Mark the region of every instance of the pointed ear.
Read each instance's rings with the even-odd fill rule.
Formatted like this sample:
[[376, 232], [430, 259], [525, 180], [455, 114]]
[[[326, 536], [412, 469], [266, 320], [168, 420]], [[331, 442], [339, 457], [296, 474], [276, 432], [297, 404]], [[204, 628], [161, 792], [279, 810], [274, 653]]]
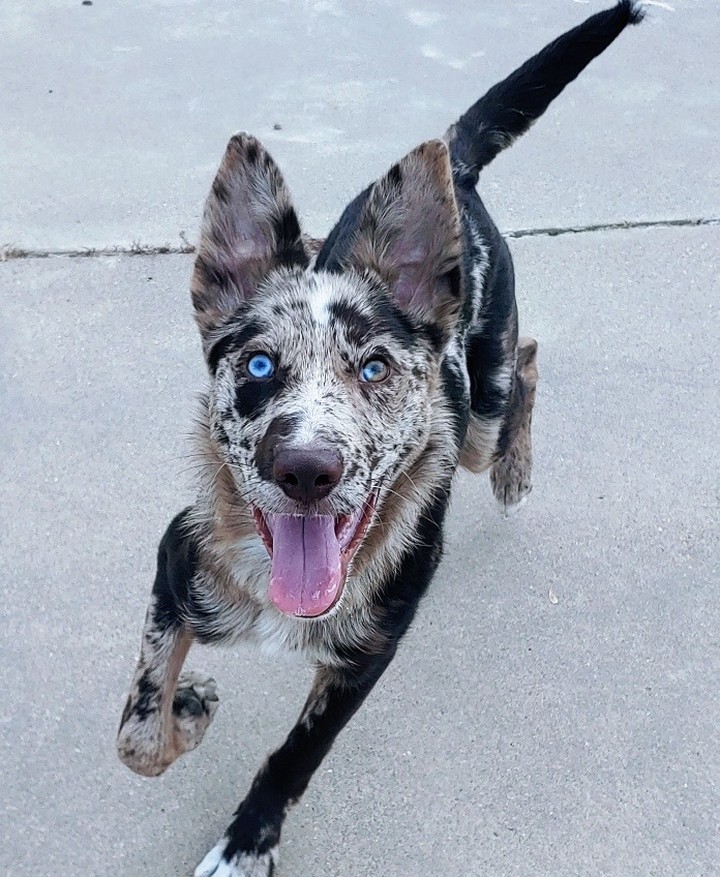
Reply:
[[257, 139], [245, 134], [237, 134], [230, 140], [206, 202], [191, 287], [192, 298], [198, 324], [204, 337], [235, 312], [240, 305], [252, 297], [268, 272], [278, 267], [307, 266], [309, 260], [302, 243], [300, 226], [287, 188], [276, 164]]
[[422, 145], [407, 155], [373, 186], [364, 205], [347, 261], [350, 266], [359, 270], [368, 269], [378, 274], [388, 286], [395, 301], [402, 309], [423, 322], [430, 322], [439, 327], [445, 339], [449, 337], [461, 307], [462, 283], [461, 272], [462, 246], [460, 218], [454, 193], [448, 149], [444, 142], [435, 139]]

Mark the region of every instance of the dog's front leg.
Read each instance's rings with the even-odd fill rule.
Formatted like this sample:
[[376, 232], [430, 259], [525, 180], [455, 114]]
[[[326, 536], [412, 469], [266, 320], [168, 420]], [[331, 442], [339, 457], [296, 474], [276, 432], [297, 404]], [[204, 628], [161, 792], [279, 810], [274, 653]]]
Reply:
[[363, 667], [353, 660], [353, 671], [347, 672], [327, 667], [319, 668], [311, 691], [299, 720], [282, 746], [271, 754], [255, 778], [249, 792], [237, 810], [224, 838], [208, 853], [195, 871], [195, 877], [267, 877], [273, 873], [283, 820], [289, 807], [297, 801], [305, 790], [313, 774], [329, 751], [337, 735], [360, 706], [393, 657], [396, 648], [392, 645], [384, 655], [362, 656]]
[[189, 577], [193, 575], [192, 564], [187, 563], [188, 538], [182, 533], [179, 516], [171, 524], [160, 545], [156, 578], [142, 636], [141, 652], [128, 699], [122, 716], [117, 743], [118, 754], [124, 763], [137, 773], [147, 776], [158, 776], [181, 755], [199, 745], [213, 717], [218, 704], [214, 681], [195, 673], [180, 673], [192, 641], [192, 634], [184, 627], [178, 605], [178, 595], [186, 591]]

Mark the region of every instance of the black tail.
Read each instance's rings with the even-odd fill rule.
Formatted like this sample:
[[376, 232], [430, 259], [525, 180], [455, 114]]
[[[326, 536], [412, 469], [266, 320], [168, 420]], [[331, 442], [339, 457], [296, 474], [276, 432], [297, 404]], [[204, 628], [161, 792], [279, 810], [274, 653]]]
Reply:
[[622, 0], [615, 7], [593, 15], [583, 23], [559, 37], [485, 94], [450, 128], [446, 136], [451, 152], [453, 164], [465, 176], [469, 173], [475, 185], [480, 170], [529, 128], [568, 84], [573, 81], [592, 60], [606, 49], [628, 24], [640, 23], [644, 14], [641, 4], [633, 0]]

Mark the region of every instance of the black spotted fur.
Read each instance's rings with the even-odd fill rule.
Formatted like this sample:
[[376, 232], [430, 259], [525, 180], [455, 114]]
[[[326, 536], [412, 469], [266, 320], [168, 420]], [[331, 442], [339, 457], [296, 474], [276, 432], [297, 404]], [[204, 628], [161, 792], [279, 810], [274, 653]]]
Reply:
[[[639, 4], [624, 0], [563, 35], [489, 91], [450, 128], [444, 139], [421, 145], [353, 200], [323, 243], [308, 244], [279, 169], [258, 141], [244, 134], [232, 138], [208, 198], [192, 283], [192, 299], [212, 383], [201, 405], [197, 441], [202, 467], [197, 501], [173, 520], [159, 548], [157, 575], [144, 630], [141, 654], [118, 737], [119, 756], [136, 772], [155, 776], [201, 741], [215, 709], [214, 684], [180, 672], [189, 644], [252, 640], [302, 654], [317, 667], [315, 682], [295, 728], [261, 768], [222, 840], [199, 865], [196, 876], [268, 877], [273, 871], [283, 821], [289, 806], [298, 800], [335, 739], [390, 663], [441, 560], [445, 515], [455, 468], [490, 469], [492, 488], [506, 510], [519, 503], [530, 489], [531, 453], [530, 427], [536, 377], [535, 342], [519, 339], [511, 255], [475, 189], [481, 169], [533, 123], [567, 84], [625, 28], [643, 17]], [[284, 615], [268, 599], [269, 558], [253, 515], [324, 515], [343, 520], [375, 502], [338, 601], [322, 615], [308, 618]], [[302, 506], [279, 483], [274, 463], [281, 448], [328, 447], [343, 467], [339, 482]], [[272, 358], [274, 373], [268, 379], [251, 374], [247, 363], [259, 351]], [[382, 380], [371, 384], [362, 377], [364, 365], [375, 359], [386, 367]]]

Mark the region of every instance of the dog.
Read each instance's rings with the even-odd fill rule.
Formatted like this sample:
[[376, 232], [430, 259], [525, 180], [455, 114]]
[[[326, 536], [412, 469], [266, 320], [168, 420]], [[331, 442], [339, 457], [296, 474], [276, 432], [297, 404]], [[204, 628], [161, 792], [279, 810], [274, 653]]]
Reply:
[[519, 338], [511, 255], [476, 191], [480, 170], [531, 126], [553, 99], [629, 25], [640, 21], [644, 11], [634, 0], [623, 0], [561, 36], [484, 95], [445, 134], [414, 149], [350, 203], [324, 242], [304, 237], [280, 170], [257, 139], [242, 133], [230, 141], [207, 200], [191, 285], [192, 301], [210, 377], [196, 433], [201, 470], [197, 501], [174, 518], [160, 543], [156, 578], [143, 631], [140, 657], [117, 737], [119, 757], [135, 772], [154, 777], [201, 742], [219, 704], [213, 680], [181, 669], [192, 642], [213, 643], [252, 640], [280, 650], [300, 653], [316, 667], [314, 683], [296, 726], [261, 768], [222, 839], [197, 866], [195, 877], [267, 877], [273, 873], [284, 816], [303, 792], [337, 736], [388, 666], [441, 559], [444, 519], [456, 467], [489, 472], [493, 490], [504, 510], [516, 509], [531, 491], [531, 423], [537, 377], [535, 340]]

